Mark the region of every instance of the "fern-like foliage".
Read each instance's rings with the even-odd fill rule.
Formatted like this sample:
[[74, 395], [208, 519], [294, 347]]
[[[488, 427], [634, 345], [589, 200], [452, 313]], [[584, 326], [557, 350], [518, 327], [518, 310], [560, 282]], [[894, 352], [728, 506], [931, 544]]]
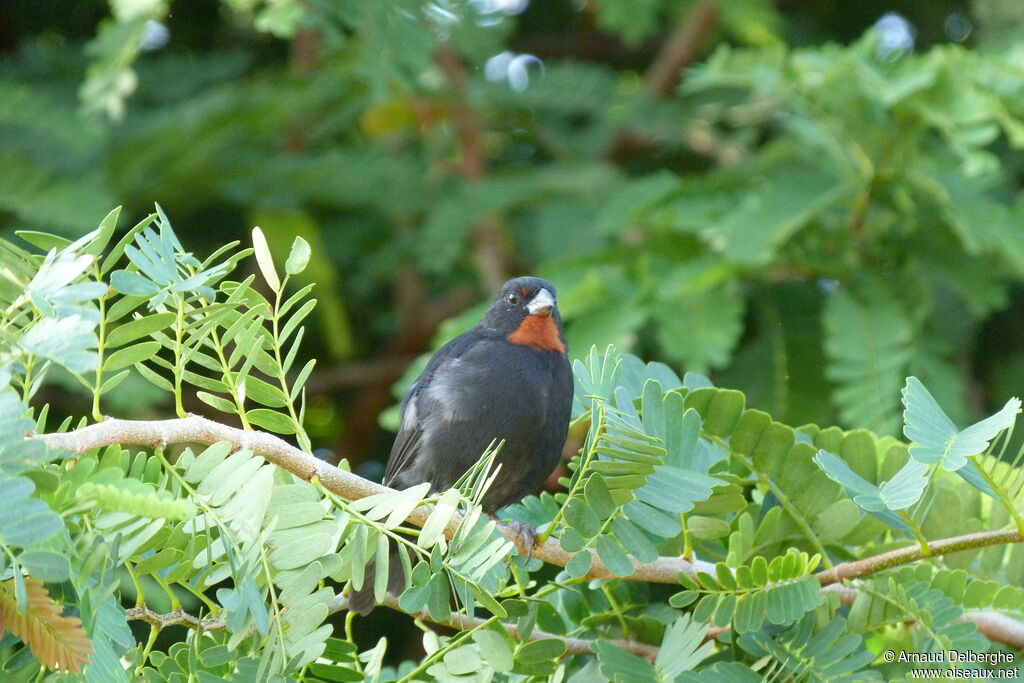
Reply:
[[34, 656], [46, 668], [77, 673], [88, 663], [92, 647], [78, 617], [64, 616], [61, 608], [49, 595], [41, 580], [33, 578], [23, 578], [19, 575], [14, 579], [0, 582], [0, 637], [6, 629], [24, 641], [31, 649]]
[[826, 306], [824, 320], [826, 333], [825, 349], [830, 361], [825, 374], [836, 386], [832, 396], [843, 420], [847, 424], [868, 427], [881, 434], [895, 434], [897, 430], [897, 409], [900, 387], [910, 360], [913, 329], [908, 314], [895, 299], [880, 286], [872, 286], [864, 293], [839, 290], [832, 293]]
[[741, 565], [734, 570], [724, 563], [718, 562], [714, 576], [699, 571], [694, 579], [682, 574], [679, 581], [686, 589], [672, 596], [669, 602], [673, 607], [684, 607], [698, 600], [692, 615], [699, 622], [710, 622], [722, 627], [731, 623], [734, 631], [741, 634], [760, 630], [766, 621], [779, 625], [789, 625], [800, 619], [808, 612], [821, 604], [820, 583], [810, 573], [818, 564], [819, 558], [793, 550], [768, 562], [760, 555], [749, 565]]
[[[564, 549], [575, 554], [567, 569], [571, 575], [583, 575], [590, 567], [592, 546], [610, 571], [625, 577], [634, 571], [629, 556], [646, 563], [659, 556], [653, 542], [674, 537], [682, 531], [677, 515], [692, 510], [695, 503], [711, 498], [714, 488], [725, 483], [707, 474], [714, 457], [703, 450], [699, 440], [699, 418], [695, 412], [685, 412], [682, 391], [666, 391], [655, 374], [665, 377], [671, 388], [681, 388], [682, 382], [673, 373], [668, 377], [657, 365], [623, 368], [618, 354], [610, 349], [602, 356], [593, 349], [586, 363], [576, 362], [575, 371], [590, 410], [590, 429], [580, 459], [570, 464], [575, 474], [566, 483], [570, 489], [559, 516], [565, 523], [559, 540]], [[625, 386], [640, 385], [640, 404], [634, 405], [634, 395]]]
[[661, 643], [658, 657], [651, 663], [610, 643], [598, 642], [595, 646], [601, 673], [611, 681], [626, 683], [633, 681], [647, 683], [675, 682], [685, 672], [693, 670], [711, 651], [712, 643], [702, 643], [706, 630], [697, 620], [691, 620], [690, 615], [685, 615], [667, 628]]
[[987, 650], [988, 644], [985, 638], [979, 634], [973, 622], [958, 621], [964, 610], [941, 590], [930, 587], [929, 581], [913, 581], [901, 584], [895, 576], [886, 576], [870, 581], [865, 581], [858, 588], [858, 595], [850, 611], [849, 622], [851, 631], [858, 632], [872, 631], [888, 625], [903, 625], [909, 620], [915, 621], [918, 646], [924, 651], [931, 652], [950, 649], [980, 651]]
[[814, 615], [808, 614], [790, 629], [773, 636], [763, 633], [748, 634], [740, 637], [739, 642], [742, 647], [756, 656], [772, 658], [777, 665], [771, 668], [773, 673], [765, 677], [766, 681], [783, 680], [808, 681], [816, 683], [866, 681], [883, 681], [880, 672], [863, 670], [875, 657], [874, 653], [865, 649], [862, 637], [846, 633], [846, 622], [842, 617], [831, 620], [824, 628], [817, 629]]

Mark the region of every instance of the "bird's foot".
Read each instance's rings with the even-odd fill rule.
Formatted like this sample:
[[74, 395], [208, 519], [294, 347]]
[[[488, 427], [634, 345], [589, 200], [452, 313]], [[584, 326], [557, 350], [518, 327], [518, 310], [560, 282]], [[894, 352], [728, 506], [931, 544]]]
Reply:
[[535, 529], [529, 524], [513, 520], [505, 523], [506, 527], [512, 530], [514, 533], [516, 545], [524, 552], [527, 561], [531, 560], [535, 545], [537, 545], [538, 535]]

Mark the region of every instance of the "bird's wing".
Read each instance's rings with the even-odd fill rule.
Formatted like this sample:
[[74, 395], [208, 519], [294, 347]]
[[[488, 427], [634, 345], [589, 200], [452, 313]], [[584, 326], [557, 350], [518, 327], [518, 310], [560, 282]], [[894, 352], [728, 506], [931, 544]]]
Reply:
[[472, 331], [453, 339], [436, 352], [430, 360], [418, 379], [406, 393], [400, 406], [400, 427], [391, 451], [386, 468], [383, 483], [387, 486], [392, 486], [398, 474], [410, 467], [418, 452], [422, 441], [424, 421], [434, 402], [420, 398], [436, 375], [444, 373], [444, 369], [466, 352], [477, 340]]
[[392, 486], [396, 475], [406, 467], [412, 460], [419, 448], [423, 433], [422, 424], [417, 413], [417, 399], [416, 395], [419, 385], [417, 381], [408, 391], [403, 399], [400, 409], [400, 428], [390, 453], [383, 481], [385, 486]]

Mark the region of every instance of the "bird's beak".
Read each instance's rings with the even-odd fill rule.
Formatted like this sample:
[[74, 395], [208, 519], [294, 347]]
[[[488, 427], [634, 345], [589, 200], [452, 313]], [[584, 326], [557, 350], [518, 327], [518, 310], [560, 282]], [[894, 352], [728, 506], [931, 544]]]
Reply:
[[532, 316], [550, 316], [555, 305], [555, 300], [551, 293], [546, 289], [542, 288], [527, 305], [528, 314]]

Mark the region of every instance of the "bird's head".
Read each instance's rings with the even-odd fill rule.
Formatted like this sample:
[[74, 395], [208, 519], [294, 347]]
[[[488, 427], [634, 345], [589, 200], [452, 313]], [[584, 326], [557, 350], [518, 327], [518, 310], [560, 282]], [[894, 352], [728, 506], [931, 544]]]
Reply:
[[513, 343], [545, 351], [554, 351], [565, 355], [566, 348], [560, 316], [558, 311], [555, 287], [544, 279], [533, 277], [518, 277], [510, 280], [503, 285], [481, 322], [483, 328], [500, 333]]

